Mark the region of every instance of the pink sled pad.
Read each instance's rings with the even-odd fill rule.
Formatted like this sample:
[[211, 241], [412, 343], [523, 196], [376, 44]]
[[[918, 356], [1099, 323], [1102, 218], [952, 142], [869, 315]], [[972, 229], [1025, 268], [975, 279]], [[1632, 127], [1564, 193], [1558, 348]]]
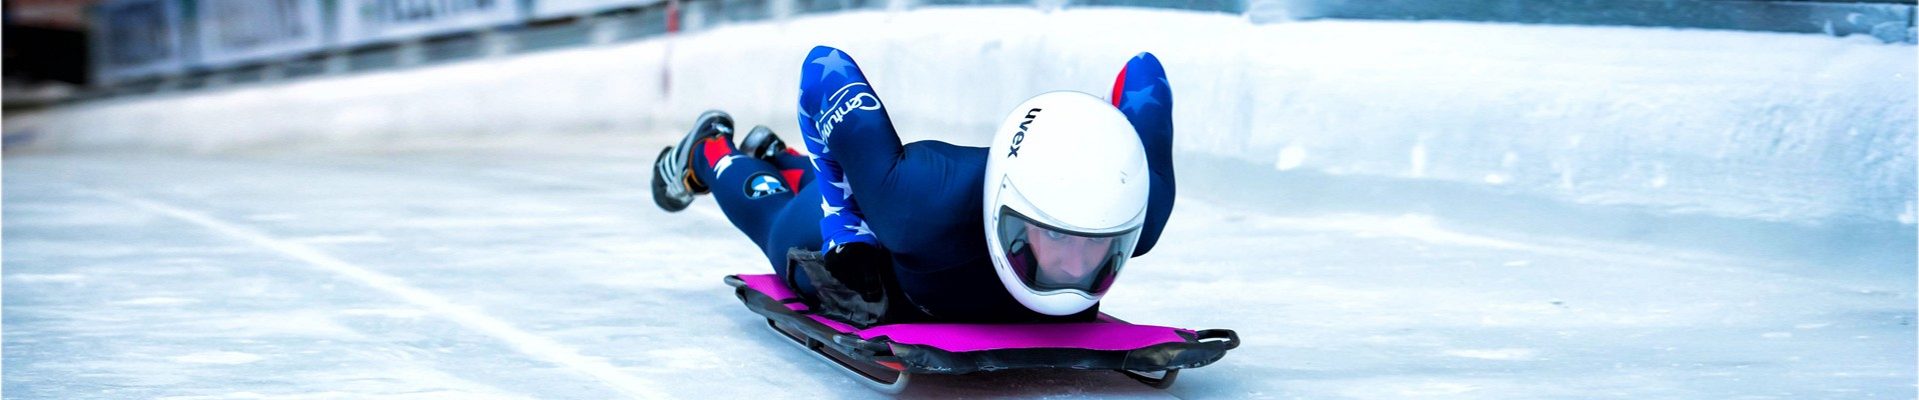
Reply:
[[[1138, 349], [1165, 343], [1178, 343], [1187, 341], [1180, 333], [1194, 334], [1189, 330], [1167, 327], [1124, 323], [1103, 314], [1100, 322], [1029, 324], [908, 323], [876, 326], [863, 330], [809, 313], [810, 318], [844, 333], [854, 334], [865, 340], [883, 337], [895, 343], [926, 346], [952, 352], [964, 352], [1007, 349], [1060, 348], [1118, 351]], [[797, 294], [772, 274], [746, 275], [737, 275], [749, 288], [780, 301], [798, 298]], [[808, 307], [798, 302], [786, 303], [793, 311], [804, 311]]]

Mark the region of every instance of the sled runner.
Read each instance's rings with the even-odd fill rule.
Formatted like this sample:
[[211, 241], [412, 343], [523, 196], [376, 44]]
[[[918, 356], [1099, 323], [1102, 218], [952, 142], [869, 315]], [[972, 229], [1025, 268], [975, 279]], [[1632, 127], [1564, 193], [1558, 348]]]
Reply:
[[1009, 324], [917, 323], [883, 324], [861, 329], [811, 313], [811, 309], [775, 274], [727, 276], [725, 281], [749, 309], [765, 317], [771, 329], [824, 361], [828, 361], [876, 390], [895, 394], [904, 389], [913, 374], [957, 374], [1008, 369], [1115, 370], [1155, 388], [1170, 387], [1180, 369], [1201, 367], [1216, 361], [1240, 343], [1234, 331], [1224, 329], [1192, 330], [1127, 323], [1102, 313], [1098, 321], [1073, 323]]

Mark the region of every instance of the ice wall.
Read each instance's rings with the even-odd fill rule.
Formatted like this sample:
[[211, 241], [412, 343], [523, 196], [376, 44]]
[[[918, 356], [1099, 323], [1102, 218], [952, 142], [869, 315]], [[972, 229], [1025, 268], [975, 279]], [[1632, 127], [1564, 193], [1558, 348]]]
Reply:
[[981, 146], [1001, 114], [1026, 97], [1046, 90], [1073, 89], [1104, 95], [1122, 62], [1138, 51], [1156, 52], [1167, 66], [1176, 97], [1177, 145], [1182, 154], [1233, 158], [1291, 173], [1414, 179], [1477, 185], [1578, 203], [1643, 207], [1669, 212], [1793, 222], [1915, 222], [1915, 47], [1863, 38], [1719, 31], [1425, 22], [1316, 21], [1257, 25], [1234, 15], [1124, 9], [1045, 10], [971, 7], [848, 13], [730, 26], [670, 38], [376, 73], [92, 102], [30, 115], [8, 115], [5, 129], [46, 148], [123, 148], [215, 151], [246, 147], [376, 141], [390, 138], [591, 132], [673, 133], [703, 108], [732, 110], [740, 121], [794, 133], [797, 68], [812, 44], [841, 46], [860, 62], [908, 140], [930, 138]]

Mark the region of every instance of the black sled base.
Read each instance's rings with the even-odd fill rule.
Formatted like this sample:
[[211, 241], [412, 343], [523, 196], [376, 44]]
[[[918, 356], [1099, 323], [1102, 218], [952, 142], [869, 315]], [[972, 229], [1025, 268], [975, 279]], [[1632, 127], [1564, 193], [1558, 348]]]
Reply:
[[862, 329], [812, 313], [812, 309], [775, 275], [729, 275], [725, 280], [748, 309], [766, 318], [771, 329], [815, 356], [836, 366], [876, 390], [893, 394], [903, 391], [913, 374], [953, 374], [1012, 369], [1114, 370], [1155, 388], [1169, 388], [1181, 369], [1201, 367], [1215, 362], [1240, 343], [1234, 331], [1223, 329], [1193, 330], [1127, 323], [1103, 314], [1094, 322], [1026, 324], [916, 323], [884, 324]]

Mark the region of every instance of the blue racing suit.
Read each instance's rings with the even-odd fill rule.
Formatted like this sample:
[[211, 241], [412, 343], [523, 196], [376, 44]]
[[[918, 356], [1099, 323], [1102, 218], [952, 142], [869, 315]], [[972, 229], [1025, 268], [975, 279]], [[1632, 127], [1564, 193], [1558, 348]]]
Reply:
[[[991, 264], [982, 221], [982, 195], [987, 149], [926, 140], [902, 145], [881, 100], [851, 58], [837, 49], [821, 46], [811, 50], [802, 67], [798, 119], [810, 157], [790, 151], [766, 161], [747, 156], [721, 140], [706, 141], [696, 155], [695, 175], [710, 188], [729, 220], [760, 247], [776, 271], [785, 274], [787, 248], [817, 250], [855, 241], [877, 244], [891, 253], [897, 286], [913, 307], [933, 318], [948, 321], [1002, 321], [1044, 319], [1016, 302], [1001, 284]], [[1174, 187], [1172, 156], [1171, 93], [1162, 67], [1151, 53], [1140, 53], [1121, 70], [1109, 99], [1125, 114], [1141, 136], [1152, 176], [1147, 216], [1134, 256], [1146, 254], [1155, 244], [1173, 207]], [[799, 283], [799, 290], [812, 291], [805, 276], [783, 277]]]

